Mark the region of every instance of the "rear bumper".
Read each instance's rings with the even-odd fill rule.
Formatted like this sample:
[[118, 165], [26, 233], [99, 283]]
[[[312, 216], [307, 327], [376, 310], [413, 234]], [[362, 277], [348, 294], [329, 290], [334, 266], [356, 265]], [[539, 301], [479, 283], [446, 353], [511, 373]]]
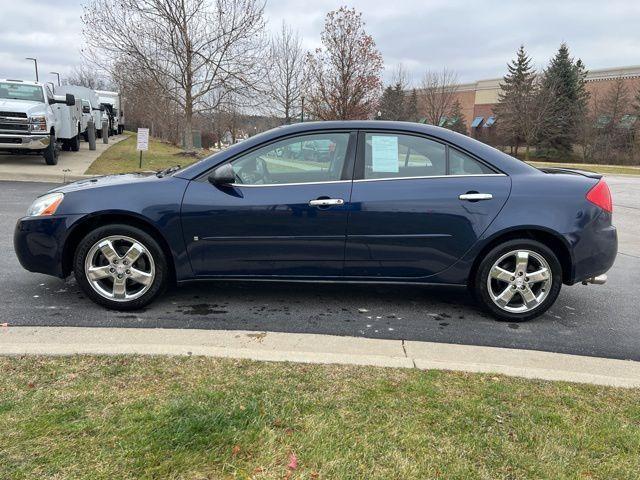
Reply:
[[43, 150], [50, 144], [50, 135], [36, 135], [14, 134], [0, 134], [0, 150]]
[[14, 248], [20, 264], [28, 271], [46, 274], [62, 278], [66, 277], [63, 266], [63, 251], [65, 242], [72, 227], [82, 215], [54, 216], [45, 217], [25, 217], [18, 220], [14, 232]]
[[577, 235], [572, 235], [570, 241], [573, 245], [573, 269], [569, 284], [579, 283], [606, 273], [614, 263], [618, 249], [617, 230], [611, 223], [611, 215], [603, 212], [599, 218]]

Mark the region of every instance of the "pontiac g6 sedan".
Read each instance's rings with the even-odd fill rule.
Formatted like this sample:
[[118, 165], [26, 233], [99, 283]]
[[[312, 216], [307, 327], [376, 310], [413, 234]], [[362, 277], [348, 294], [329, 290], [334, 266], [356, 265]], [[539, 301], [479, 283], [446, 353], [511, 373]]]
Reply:
[[95, 302], [116, 310], [138, 309], [148, 304], [170, 284], [199, 280], [235, 280], [373, 282], [442, 285], [468, 288], [480, 304], [500, 320], [521, 321], [540, 315], [554, 303], [563, 284], [603, 283], [617, 253], [617, 235], [612, 223], [612, 203], [608, 186], [599, 174], [565, 169], [539, 170], [475, 140], [437, 127], [409, 123], [356, 121], [307, 123], [270, 130], [183, 169], [168, 169], [154, 175], [128, 174], [84, 180], [57, 188], [36, 199], [15, 229], [14, 244], [19, 260], [25, 269], [65, 278], [73, 273], [82, 289]]

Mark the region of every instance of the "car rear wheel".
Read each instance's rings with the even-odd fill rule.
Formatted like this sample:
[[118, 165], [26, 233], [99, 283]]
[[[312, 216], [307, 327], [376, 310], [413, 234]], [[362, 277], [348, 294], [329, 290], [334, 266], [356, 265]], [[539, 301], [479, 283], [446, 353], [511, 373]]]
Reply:
[[126, 225], [110, 225], [96, 229], [88, 234], [77, 247], [74, 259], [74, 272], [76, 280], [83, 290], [94, 302], [114, 310], [134, 310], [144, 307], [164, 291], [167, 283], [167, 262], [162, 249], [152, 237], [140, 229]]
[[562, 270], [556, 255], [545, 245], [534, 240], [520, 239], [506, 242], [493, 248], [483, 259], [476, 273], [474, 281], [474, 296], [492, 315], [501, 320], [516, 322], [529, 320], [540, 315], [553, 305], [560, 291], [562, 283]]

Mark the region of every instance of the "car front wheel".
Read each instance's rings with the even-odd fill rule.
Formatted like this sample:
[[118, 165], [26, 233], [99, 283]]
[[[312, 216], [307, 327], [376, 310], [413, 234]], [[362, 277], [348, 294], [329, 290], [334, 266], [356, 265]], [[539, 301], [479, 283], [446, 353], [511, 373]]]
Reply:
[[529, 320], [542, 314], [553, 305], [560, 291], [562, 283], [562, 269], [554, 252], [544, 244], [533, 240], [521, 239], [508, 241], [492, 249], [483, 259], [476, 273], [474, 281], [474, 295], [491, 314], [501, 320], [516, 322]]
[[77, 281], [83, 290], [94, 302], [115, 310], [132, 310], [141, 308], [147, 305], [165, 289], [167, 281], [167, 262], [162, 249], [152, 237], [140, 229], [126, 225], [108, 225], [92, 231], [81, 241], [76, 250], [74, 261], [74, 273]]

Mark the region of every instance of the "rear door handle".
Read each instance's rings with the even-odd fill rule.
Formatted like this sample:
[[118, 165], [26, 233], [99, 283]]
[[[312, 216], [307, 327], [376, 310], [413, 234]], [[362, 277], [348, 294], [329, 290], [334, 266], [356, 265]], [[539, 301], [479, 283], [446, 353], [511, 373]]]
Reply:
[[462, 200], [473, 201], [490, 200], [493, 198], [492, 194], [486, 193], [465, 193], [467, 194], [463, 194], [459, 195], [459, 199]]
[[318, 207], [329, 206], [341, 205], [345, 204], [343, 199], [324, 198], [322, 199], [311, 200], [309, 203], [309, 206], [314, 206]]

